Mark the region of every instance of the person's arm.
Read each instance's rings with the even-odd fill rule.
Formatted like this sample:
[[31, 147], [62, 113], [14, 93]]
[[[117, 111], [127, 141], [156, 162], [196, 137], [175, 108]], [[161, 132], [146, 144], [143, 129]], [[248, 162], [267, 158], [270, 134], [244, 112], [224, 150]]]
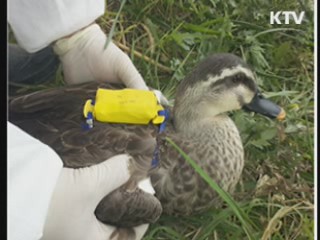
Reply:
[[[81, 83], [91, 81], [104, 81], [118, 83], [123, 83], [126, 87], [131, 88], [148, 90], [146, 83], [127, 55], [114, 44], [111, 41], [106, 49], [103, 49], [108, 38], [102, 30], [94, 21], [104, 13], [105, 9], [105, 0], [79, 0], [75, 1], [65, 0], [60, 1], [56, 0], [47, 1], [29, 0], [9, 0], [9, 23], [20, 45], [29, 52], [36, 52], [52, 43], [56, 53], [59, 57], [63, 66], [64, 80], [69, 84]], [[158, 92], [160, 103], [168, 106], [168, 102], [161, 92]]]
[[80, 83], [92, 80], [124, 83], [127, 87], [141, 89], [148, 89], [143, 79], [127, 55], [111, 42], [108, 48], [104, 49], [106, 41], [106, 36], [98, 25], [93, 23], [97, 18], [104, 14], [105, 8], [105, 0], [79, 0], [75, 1], [65, 0], [52, 0], [48, 1], [28, 0], [9, 0], [9, 13], [8, 21], [20, 46], [30, 53], [39, 51], [52, 43], [62, 62], [65, 81], [69, 84]]
[[30, 53], [36, 52], [46, 47], [59, 39], [72, 34], [86, 27], [93, 22], [99, 17], [103, 15], [105, 11], [105, 0], [79, 0], [75, 1], [69, 0], [45, 0], [41, 1], [35, 0], [8, 0], [8, 21], [16, 39], [20, 46]]
[[[102, 240], [108, 239], [113, 232], [115, 228], [99, 221], [94, 214], [94, 210], [101, 199], [106, 195], [126, 182], [130, 177], [128, 168], [130, 156], [124, 154], [116, 156], [94, 166], [80, 169], [62, 168], [62, 162], [58, 155], [49, 147], [12, 124], [8, 122], [8, 160], [9, 170], [8, 174], [9, 190], [8, 208], [9, 238], [13, 240], [33, 240], [40, 239], [44, 240], [69, 239], [85, 240], [89, 239]], [[134, 228], [137, 240], [142, 238], [148, 227], [148, 223]], [[154, 191], [149, 181], [145, 187]]]
[[10, 240], [31, 240], [40, 239], [42, 234], [50, 200], [55, 186], [62, 168], [62, 162], [58, 155], [53, 150], [36, 139], [27, 134], [19, 128], [8, 122], [8, 201], [8, 224], [9, 230], [8, 235]]

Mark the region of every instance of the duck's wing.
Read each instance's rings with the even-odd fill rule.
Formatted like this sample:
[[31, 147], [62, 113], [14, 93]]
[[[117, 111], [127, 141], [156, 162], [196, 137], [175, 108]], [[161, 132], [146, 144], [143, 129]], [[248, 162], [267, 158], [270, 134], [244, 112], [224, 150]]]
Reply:
[[95, 213], [98, 219], [102, 222], [111, 225], [115, 225], [121, 228], [128, 228], [147, 223], [155, 223], [161, 215], [162, 211], [162, 207], [160, 201], [153, 195], [142, 190], [137, 188], [132, 192], [128, 192], [123, 186], [104, 197], [100, 202], [95, 210]]
[[[75, 168], [89, 166], [104, 161], [117, 154], [127, 153], [132, 156], [133, 160], [130, 167], [131, 173], [130, 179], [126, 184], [131, 186], [136, 185], [140, 178], [145, 178], [151, 165], [151, 161], [156, 142], [155, 138], [157, 131], [157, 127], [150, 125], [137, 125], [115, 124], [100, 123], [96, 121], [93, 128], [89, 130], [85, 130], [81, 127], [85, 120], [82, 114], [85, 101], [94, 98], [98, 87], [113, 89], [123, 88], [123, 86], [107, 84], [90, 83], [77, 86], [72, 86], [36, 92], [23, 96], [11, 99], [9, 105], [9, 120], [36, 138], [53, 148], [59, 155], [63, 161], [65, 167], [70, 167]], [[127, 191], [126, 186], [123, 186], [101, 200], [95, 212], [96, 215], [101, 221], [118, 226], [134, 226], [144, 223], [149, 223], [154, 221], [160, 216], [162, 209], [158, 200], [151, 194], [145, 193], [134, 187]], [[110, 216], [115, 218], [110, 220]]]
[[115, 155], [123, 153], [128, 153], [133, 156], [148, 156], [151, 160], [155, 143], [156, 127], [152, 125], [134, 125], [101, 123], [96, 121], [93, 128], [89, 130], [84, 129], [85, 120], [83, 116], [83, 107], [86, 100], [95, 98], [96, 91], [98, 87], [102, 87], [110, 89], [115, 89], [124, 88], [121, 85], [92, 83], [89, 83], [80, 85], [40, 91], [23, 96], [11, 99], [9, 105], [9, 121], [13, 123], [36, 138], [53, 148], [59, 155], [62, 159], [65, 167], [70, 167], [75, 168], [93, 165], [101, 162]]

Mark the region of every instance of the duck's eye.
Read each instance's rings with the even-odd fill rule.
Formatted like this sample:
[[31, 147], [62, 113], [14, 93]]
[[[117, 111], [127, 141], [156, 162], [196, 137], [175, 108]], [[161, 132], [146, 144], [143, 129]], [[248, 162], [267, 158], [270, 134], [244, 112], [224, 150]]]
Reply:
[[233, 76], [232, 77], [232, 82], [237, 84], [242, 82], [245, 78], [247, 76], [243, 75], [245, 74], [239, 73]]

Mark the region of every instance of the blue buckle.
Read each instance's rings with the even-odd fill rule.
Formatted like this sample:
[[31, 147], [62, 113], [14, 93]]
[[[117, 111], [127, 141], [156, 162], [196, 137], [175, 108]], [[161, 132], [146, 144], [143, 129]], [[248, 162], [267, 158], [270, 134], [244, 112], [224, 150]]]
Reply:
[[[167, 109], [157, 112], [161, 116], [165, 116], [165, 120], [161, 123], [159, 129], [159, 133], [161, 133], [165, 130], [167, 122], [167, 121], [169, 118], [169, 110]], [[157, 144], [153, 154], [153, 157], [151, 163], [151, 168], [154, 168], [158, 166], [159, 164], [159, 145]]]

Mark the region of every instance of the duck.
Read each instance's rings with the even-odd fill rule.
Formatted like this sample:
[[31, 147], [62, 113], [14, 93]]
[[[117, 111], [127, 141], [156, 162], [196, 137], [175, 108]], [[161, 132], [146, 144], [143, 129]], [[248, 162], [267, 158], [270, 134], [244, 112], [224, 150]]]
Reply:
[[[59, 154], [65, 167], [72, 168], [88, 167], [106, 160], [116, 155], [125, 153], [131, 156], [130, 168], [131, 178], [122, 186], [103, 198], [97, 206], [95, 213], [97, 218], [104, 223], [116, 226], [120, 229], [131, 229], [135, 226], [145, 223], [154, 223], [163, 214], [178, 216], [187, 216], [203, 212], [216, 206], [220, 200], [218, 195], [185, 160], [167, 140], [168, 137], [187, 154], [224, 190], [232, 194], [241, 177], [244, 166], [244, 150], [239, 131], [230, 117], [228, 112], [242, 109], [260, 114], [273, 119], [283, 120], [286, 112], [279, 106], [262, 95], [258, 88], [254, 71], [242, 58], [230, 53], [217, 53], [209, 56], [203, 60], [178, 84], [173, 108], [166, 106], [170, 114], [163, 132], [159, 134], [159, 126], [150, 123], [146, 125], [95, 122], [94, 127], [86, 132], [81, 126], [84, 121], [82, 110], [84, 102], [89, 98], [93, 99], [98, 88], [115, 89], [123, 89], [124, 85], [93, 82], [44, 90], [12, 98], [9, 102], [9, 121], [51, 147]], [[147, 177], [149, 179], [156, 194], [149, 193], [136, 186]], [[158, 163], [155, 168], [151, 164], [155, 150], [157, 148]]]

